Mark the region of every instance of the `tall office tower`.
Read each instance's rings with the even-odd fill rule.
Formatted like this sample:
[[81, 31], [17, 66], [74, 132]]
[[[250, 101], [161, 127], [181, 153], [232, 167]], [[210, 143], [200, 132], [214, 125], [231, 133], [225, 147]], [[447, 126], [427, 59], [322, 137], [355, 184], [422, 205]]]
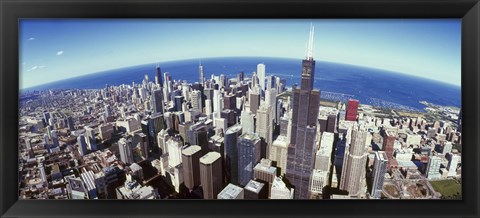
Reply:
[[348, 102], [347, 110], [346, 111], [345, 120], [350, 121], [356, 121], [357, 117], [357, 113], [358, 109], [359, 101], [355, 99], [349, 99]]
[[222, 166], [222, 162], [220, 153], [216, 152], [209, 152], [200, 158], [200, 182], [203, 189], [203, 195], [204, 199], [215, 199], [222, 189], [223, 187]]
[[199, 66], [199, 82], [200, 84], [204, 84], [204, 69], [200, 61]]
[[142, 155], [145, 159], [148, 159], [149, 155], [149, 141], [148, 136], [144, 134], [145, 133], [139, 131], [139, 132], [134, 133], [132, 140], [133, 147], [139, 147]]
[[209, 118], [210, 116], [211, 115], [213, 111], [212, 110], [212, 100], [208, 99], [206, 99], [205, 102], [205, 113]]
[[163, 113], [163, 93], [162, 89], [157, 90], [153, 91], [152, 102], [153, 113]]
[[87, 150], [87, 144], [85, 138], [86, 137], [82, 134], [83, 135], [79, 135], [77, 138], [78, 146], [79, 144], [78, 150], [81, 156], [82, 156], [86, 155], [88, 151]]
[[390, 169], [393, 163], [393, 162], [397, 162], [393, 159], [394, 147], [393, 149], [396, 138], [395, 132], [391, 131], [385, 131], [385, 136], [384, 134], [383, 141], [382, 150], [385, 151], [386, 154], [388, 159], [387, 168], [388, 169]]
[[271, 107], [265, 104], [267, 103], [262, 102], [257, 112], [256, 128], [255, 131], [258, 135], [260, 137], [265, 141], [266, 145], [267, 146], [261, 146], [263, 151], [265, 147], [266, 154], [265, 152], [265, 157], [269, 157], [270, 155], [271, 145], [273, 141], [273, 123], [271, 111]]
[[302, 60], [302, 73], [301, 88], [294, 87], [293, 93], [292, 132], [288, 153], [286, 176], [289, 181], [295, 188], [295, 199], [307, 199], [308, 197], [310, 178], [314, 166], [315, 142], [317, 125], [317, 121], [320, 99], [320, 90], [313, 90], [313, 81], [315, 73], [315, 62], [313, 58], [313, 35], [314, 31], [313, 26], [311, 26], [306, 59]]
[[352, 137], [351, 144], [346, 146], [344, 159], [341, 176], [340, 185], [340, 189], [348, 191], [350, 196], [356, 196], [360, 194], [361, 186], [361, 181], [365, 176], [365, 172], [367, 157], [367, 148], [365, 145], [365, 143], [368, 132], [360, 128], [361, 129], [354, 129], [352, 132]]
[[258, 109], [260, 105], [260, 94], [253, 90], [250, 90], [249, 95], [249, 107], [250, 111], [254, 114], [256, 114]]
[[323, 171], [330, 171], [331, 165], [331, 159], [333, 147], [334, 138], [334, 134], [332, 133], [327, 132], [323, 132], [321, 139], [320, 147], [316, 154], [315, 166], [315, 170], [316, 169]]
[[334, 170], [335, 170], [337, 174], [335, 175], [334, 173], [332, 177], [334, 177], [338, 180], [336, 181], [340, 181], [341, 174], [343, 166], [345, 152], [346, 142], [346, 138], [343, 134], [339, 134], [339, 138], [336, 144], [335, 149], [334, 166]]
[[294, 188], [289, 187], [288, 188], [286, 184], [282, 179], [282, 177], [275, 177], [275, 178], [272, 185], [270, 193], [270, 199], [293, 199], [294, 197]]
[[218, 90], [214, 90], [213, 103], [214, 109], [213, 111], [215, 115], [216, 113], [215, 117], [219, 118], [220, 117], [220, 113], [223, 109], [223, 98], [222, 93]]
[[58, 148], [59, 146], [59, 141], [58, 137], [57, 132], [56, 130], [52, 130], [51, 133], [53, 146], [54, 148]]
[[447, 158], [448, 159], [448, 163], [447, 168], [448, 172], [447, 176], [452, 177], [453, 175], [453, 177], [457, 175], [457, 168], [458, 164], [461, 160], [461, 156], [456, 154], [449, 154]]
[[315, 168], [312, 172], [310, 190], [310, 198], [313, 199], [322, 199], [323, 197], [324, 189], [325, 187], [330, 185], [330, 179], [329, 181], [330, 171], [324, 171], [316, 169]]
[[230, 183], [218, 194], [217, 199], [244, 199], [244, 189], [240, 187]]
[[254, 174], [253, 178], [256, 180], [264, 182], [268, 184], [268, 192], [270, 192], [271, 186], [277, 174], [277, 168], [272, 166], [272, 161], [268, 159], [261, 159], [260, 163], [256, 164], [254, 168]]
[[158, 65], [157, 63], [156, 68], [156, 73], [155, 80], [156, 84], [163, 88], [163, 84], [161, 70], [159, 63]]
[[157, 135], [157, 143], [160, 150], [161, 148], [161, 153], [163, 154], [168, 152], [168, 149], [166, 145], [166, 140], [167, 142], [168, 136], [169, 136], [167, 131], [162, 129]]
[[269, 159], [276, 162], [276, 166], [280, 169], [277, 169], [280, 171], [280, 175], [284, 175], [286, 172], [287, 161], [288, 153], [289, 140], [287, 136], [279, 135], [276, 139], [272, 144]]
[[241, 112], [240, 123], [242, 127], [243, 132], [246, 133], [254, 133], [255, 128], [254, 117], [252, 113], [250, 111], [242, 110]]
[[196, 109], [200, 112], [203, 112], [202, 107], [202, 96], [201, 91], [197, 90], [194, 90], [190, 93], [192, 94], [191, 97], [192, 108]]
[[174, 167], [181, 163], [182, 163], [182, 151], [183, 143], [179, 137], [170, 137], [166, 142], [167, 148], [168, 146], [169, 160], [169, 165], [172, 167]]
[[111, 115], [110, 105], [106, 105], [104, 106], [105, 112], [105, 117], [110, 117]]
[[269, 106], [270, 112], [270, 119], [277, 123], [276, 115], [277, 113], [277, 105], [276, 96], [277, 94], [275, 89], [270, 89], [272, 88], [265, 90], [265, 103], [268, 108]]
[[250, 199], [248, 200], [255, 199], [268, 199], [268, 188], [266, 184], [264, 183], [253, 180], [251, 180], [245, 185], [244, 190], [244, 199]]
[[374, 198], [379, 199], [381, 196], [382, 191], [383, 187], [385, 174], [387, 169], [387, 165], [388, 159], [386, 153], [383, 151], [378, 151], [376, 152], [375, 153], [375, 157], [373, 165], [372, 180], [371, 196]]
[[329, 115], [327, 118], [327, 122], [326, 131], [331, 133], [335, 133], [336, 132], [337, 122], [337, 116], [335, 115]]
[[86, 127], [85, 128], [86, 132], [85, 133], [86, 138], [88, 147], [89, 147], [91, 151], [95, 151], [97, 150], [96, 139], [94, 129], [88, 126]]
[[257, 65], [257, 72], [256, 72], [258, 77], [259, 83], [260, 86], [262, 90], [265, 90], [265, 65], [262, 63]]
[[155, 113], [150, 115], [151, 116], [147, 119], [148, 125], [148, 129], [147, 127], [148, 132], [144, 132], [144, 134], [148, 136], [149, 144], [149, 150], [151, 150], [156, 153], [158, 153], [158, 146], [156, 138], [158, 133], [163, 129], [165, 129], [165, 120], [163, 114], [159, 113]]
[[182, 96], [175, 96], [174, 99], [174, 111], [182, 111], [182, 106], [184, 99], [184, 97]]
[[253, 177], [253, 168], [260, 160], [260, 138], [257, 136], [252, 134], [244, 133], [238, 139], [237, 145], [238, 149], [238, 157], [242, 157], [238, 159], [238, 179], [240, 185], [245, 186]]
[[234, 110], [236, 109], [236, 96], [232, 94], [226, 94], [223, 98], [223, 109], [227, 109]]
[[274, 89], [275, 83], [275, 76], [271, 75], [266, 77], [267, 82], [266, 83], [265, 90], [273, 89], [275, 90], [277, 89]]
[[435, 179], [440, 178], [441, 174], [440, 173], [440, 168], [442, 160], [443, 159], [437, 156], [431, 156], [430, 155], [429, 160], [427, 165], [426, 174], [427, 179]]
[[242, 126], [237, 124], [231, 127], [226, 130], [224, 135], [225, 165], [225, 174], [227, 182], [235, 184], [239, 184], [238, 169], [239, 153], [237, 143], [239, 136], [242, 135]]
[[120, 156], [121, 161], [127, 164], [132, 164], [133, 162], [133, 157], [131, 145], [131, 142], [124, 138], [121, 138], [118, 142], [118, 144]]
[[67, 119], [68, 127], [70, 131], [74, 131], [75, 129], [73, 117], [69, 116]]
[[49, 120], [51, 117], [50, 113], [46, 111], [43, 113], [43, 114], [45, 125], [48, 125]]
[[201, 151], [201, 147], [197, 145], [192, 145], [182, 150], [182, 158], [184, 183], [187, 188], [191, 191], [196, 187], [200, 185], [200, 168], [199, 161], [202, 155]]

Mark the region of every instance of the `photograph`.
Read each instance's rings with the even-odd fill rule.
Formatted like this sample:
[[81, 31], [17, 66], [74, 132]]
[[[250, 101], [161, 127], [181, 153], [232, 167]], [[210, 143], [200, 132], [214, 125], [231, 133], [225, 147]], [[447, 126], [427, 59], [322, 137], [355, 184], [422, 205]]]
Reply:
[[220, 199], [272, 200], [287, 199], [316, 201], [340, 200], [339, 204], [348, 200], [462, 200], [462, 68], [462, 18], [411, 19], [260, 19], [94, 18], [20, 18], [18, 22], [18, 128], [18, 172], [18, 200], [95, 199], [127, 200]]

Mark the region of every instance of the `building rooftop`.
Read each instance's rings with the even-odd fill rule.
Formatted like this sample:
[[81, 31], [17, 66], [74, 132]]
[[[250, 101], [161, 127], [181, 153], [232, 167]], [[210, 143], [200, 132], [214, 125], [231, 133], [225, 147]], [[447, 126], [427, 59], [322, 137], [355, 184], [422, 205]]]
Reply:
[[242, 127], [240, 124], [236, 124], [232, 126], [228, 128], [227, 127], [226, 134], [231, 134], [239, 131], [243, 128]]
[[220, 199], [237, 199], [238, 195], [239, 195], [243, 192], [243, 188], [240, 187], [230, 183], [218, 194], [217, 198]]
[[190, 156], [200, 151], [201, 151], [201, 147], [197, 145], [192, 145], [182, 150], [182, 154], [188, 156]]
[[205, 164], [211, 164], [215, 162], [217, 160], [221, 158], [221, 157], [220, 153], [216, 152], [210, 152], [206, 154], [200, 158], [200, 163]]
[[245, 133], [241, 135], [240, 138], [245, 139], [247, 140], [256, 142], [257, 141], [261, 139], [257, 136], [257, 135], [249, 133]]
[[250, 180], [245, 186], [244, 189], [246, 189], [253, 192], [258, 193], [259, 193], [264, 186], [265, 184], [254, 180]]

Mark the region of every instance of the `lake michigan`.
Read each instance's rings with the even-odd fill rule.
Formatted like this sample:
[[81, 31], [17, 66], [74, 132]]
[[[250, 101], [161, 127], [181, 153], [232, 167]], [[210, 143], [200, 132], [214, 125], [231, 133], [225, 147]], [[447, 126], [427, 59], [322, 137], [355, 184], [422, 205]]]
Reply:
[[[340, 97], [342, 101], [349, 98], [358, 99], [361, 103], [377, 106], [387, 106], [404, 107], [409, 109], [422, 110], [425, 106], [418, 101], [426, 101], [437, 105], [461, 107], [461, 87], [432, 80], [389, 71], [330, 62], [316, 61], [314, 86], [322, 91], [322, 98], [336, 100]], [[230, 78], [235, 78], [238, 73], [243, 71], [246, 77], [250, 77], [256, 69], [257, 64], [262, 63], [266, 64], [266, 75], [274, 75], [286, 80], [288, 88], [295, 84], [300, 84], [301, 72], [301, 59], [253, 57], [229, 57], [227, 58], [214, 58], [202, 59], [201, 62], [204, 67], [204, 74], [206, 79], [210, 79], [212, 74], [218, 75], [223, 74]], [[58, 89], [91, 89], [104, 88], [106, 84], [111, 85], [132, 84], [132, 82], [141, 83], [145, 74], [149, 75], [150, 80], [154, 81], [156, 63], [152, 63], [90, 74], [25, 89], [21, 92], [35, 90]], [[162, 74], [168, 71], [174, 80], [185, 80], [190, 83], [198, 82], [198, 59], [185, 60], [160, 63]]]

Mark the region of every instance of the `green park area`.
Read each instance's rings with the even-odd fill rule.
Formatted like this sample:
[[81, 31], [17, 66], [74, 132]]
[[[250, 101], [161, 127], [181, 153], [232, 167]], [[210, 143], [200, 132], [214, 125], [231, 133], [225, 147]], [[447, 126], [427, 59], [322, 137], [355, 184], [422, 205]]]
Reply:
[[461, 183], [456, 180], [450, 179], [448, 180], [447, 180], [430, 181], [430, 183], [434, 189], [442, 195], [441, 199], [460, 199], [462, 198], [461, 189]]

